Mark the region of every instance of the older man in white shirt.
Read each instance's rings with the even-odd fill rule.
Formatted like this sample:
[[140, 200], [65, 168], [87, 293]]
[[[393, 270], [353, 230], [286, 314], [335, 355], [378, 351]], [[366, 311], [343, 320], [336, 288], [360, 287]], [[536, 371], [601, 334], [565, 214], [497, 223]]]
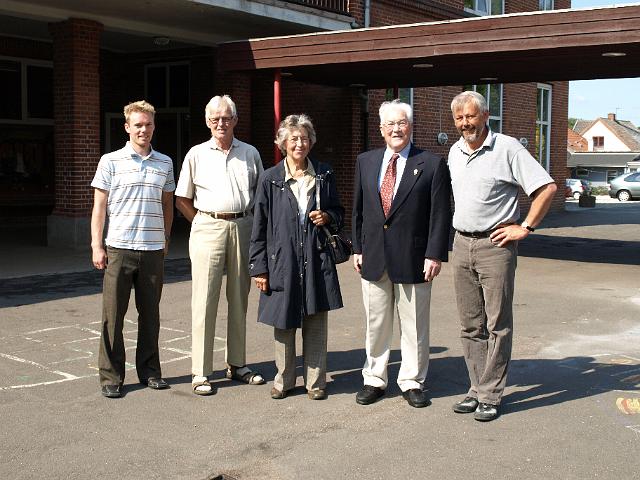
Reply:
[[206, 123], [212, 134], [211, 139], [192, 148], [185, 157], [176, 191], [176, 207], [192, 223], [189, 246], [192, 269], [192, 384], [194, 394], [209, 395], [215, 393], [208, 377], [213, 371], [213, 348], [217, 311], [223, 274], [227, 273], [226, 292], [228, 307], [227, 344], [226, 348], [227, 378], [250, 384], [263, 384], [264, 380], [261, 375], [250, 370], [246, 365], [246, 317], [250, 279], [248, 269], [248, 250], [252, 224], [252, 212], [257, 181], [263, 170], [261, 159], [256, 148], [235, 138], [233, 132], [238, 120], [236, 106], [228, 95], [213, 97], [205, 108]]

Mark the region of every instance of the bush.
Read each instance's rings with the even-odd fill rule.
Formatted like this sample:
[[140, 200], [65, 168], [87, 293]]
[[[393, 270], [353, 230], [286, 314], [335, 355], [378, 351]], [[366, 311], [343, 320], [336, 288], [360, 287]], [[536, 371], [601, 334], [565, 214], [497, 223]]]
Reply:
[[592, 190], [591, 194], [596, 196], [601, 195], [608, 195], [608, 188], [605, 186], [594, 186], [593, 188], [592, 186]]

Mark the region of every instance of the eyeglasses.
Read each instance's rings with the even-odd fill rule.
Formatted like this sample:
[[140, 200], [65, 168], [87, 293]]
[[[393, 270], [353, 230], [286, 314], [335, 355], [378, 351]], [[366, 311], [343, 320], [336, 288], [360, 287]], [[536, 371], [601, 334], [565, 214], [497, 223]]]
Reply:
[[392, 130], [396, 125], [400, 128], [404, 128], [408, 126], [409, 124], [410, 123], [406, 120], [401, 120], [397, 121], [390, 121], [382, 123], [381, 126], [385, 128], [385, 129]]
[[209, 118], [209, 121], [214, 125], [216, 125], [220, 123], [224, 125], [228, 125], [232, 122], [233, 118], [234, 117], [218, 117], [216, 118]]

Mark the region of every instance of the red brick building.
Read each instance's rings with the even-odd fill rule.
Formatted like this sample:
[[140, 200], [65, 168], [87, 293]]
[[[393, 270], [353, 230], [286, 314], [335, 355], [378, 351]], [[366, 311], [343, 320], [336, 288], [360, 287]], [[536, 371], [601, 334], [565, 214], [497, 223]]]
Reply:
[[[29, 0], [10, 3], [0, 11], [0, 86], [4, 95], [0, 102], [0, 214], [4, 236], [20, 236], [21, 227], [41, 228], [49, 243], [83, 247], [89, 244], [89, 221], [93, 192], [89, 185], [101, 153], [119, 148], [126, 139], [121, 111], [125, 103], [144, 98], [154, 104], [158, 112], [154, 148], [173, 157], [177, 176], [183, 156], [191, 145], [204, 141], [209, 135], [203, 119], [204, 105], [215, 94], [228, 93], [237, 101], [240, 119], [236, 136], [257, 146], [267, 167], [273, 162], [273, 73], [264, 71], [220, 73], [217, 63], [218, 43], [238, 39], [466, 18], [479, 15], [534, 11], [543, 8], [568, 8], [571, 0], [373, 0], [226, 1], [222, 2], [166, 0], [153, 9], [121, 0], [111, 2], [59, 0], [53, 8], [45, 0]], [[399, 89], [399, 95], [414, 105], [414, 144], [445, 155], [457, 137], [449, 108], [452, 97], [467, 87], [486, 93], [491, 103], [491, 127], [522, 140], [561, 185], [565, 180], [566, 162], [568, 82], [521, 83], [499, 84], [490, 79], [476, 84], [467, 84], [461, 64], [461, 85]], [[282, 76], [282, 115], [306, 111], [314, 120], [319, 140], [312, 154], [332, 164], [338, 173], [343, 201], [349, 209], [354, 160], [359, 152], [382, 145], [376, 112], [381, 101], [394, 95], [392, 84], [388, 89], [325, 86]], [[563, 209], [563, 197], [558, 195], [552, 209]], [[448, 135], [447, 143], [437, 142], [440, 132]], [[398, 85], [411, 85], [411, 79], [402, 78]]]

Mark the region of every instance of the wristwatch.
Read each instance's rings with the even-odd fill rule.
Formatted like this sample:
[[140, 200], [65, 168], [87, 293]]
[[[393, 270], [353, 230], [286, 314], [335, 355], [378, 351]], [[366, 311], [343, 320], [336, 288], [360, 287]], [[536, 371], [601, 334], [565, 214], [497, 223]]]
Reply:
[[522, 227], [526, 229], [530, 232], [534, 232], [535, 230], [535, 228], [530, 225], [525, 221], [521, 224]]

